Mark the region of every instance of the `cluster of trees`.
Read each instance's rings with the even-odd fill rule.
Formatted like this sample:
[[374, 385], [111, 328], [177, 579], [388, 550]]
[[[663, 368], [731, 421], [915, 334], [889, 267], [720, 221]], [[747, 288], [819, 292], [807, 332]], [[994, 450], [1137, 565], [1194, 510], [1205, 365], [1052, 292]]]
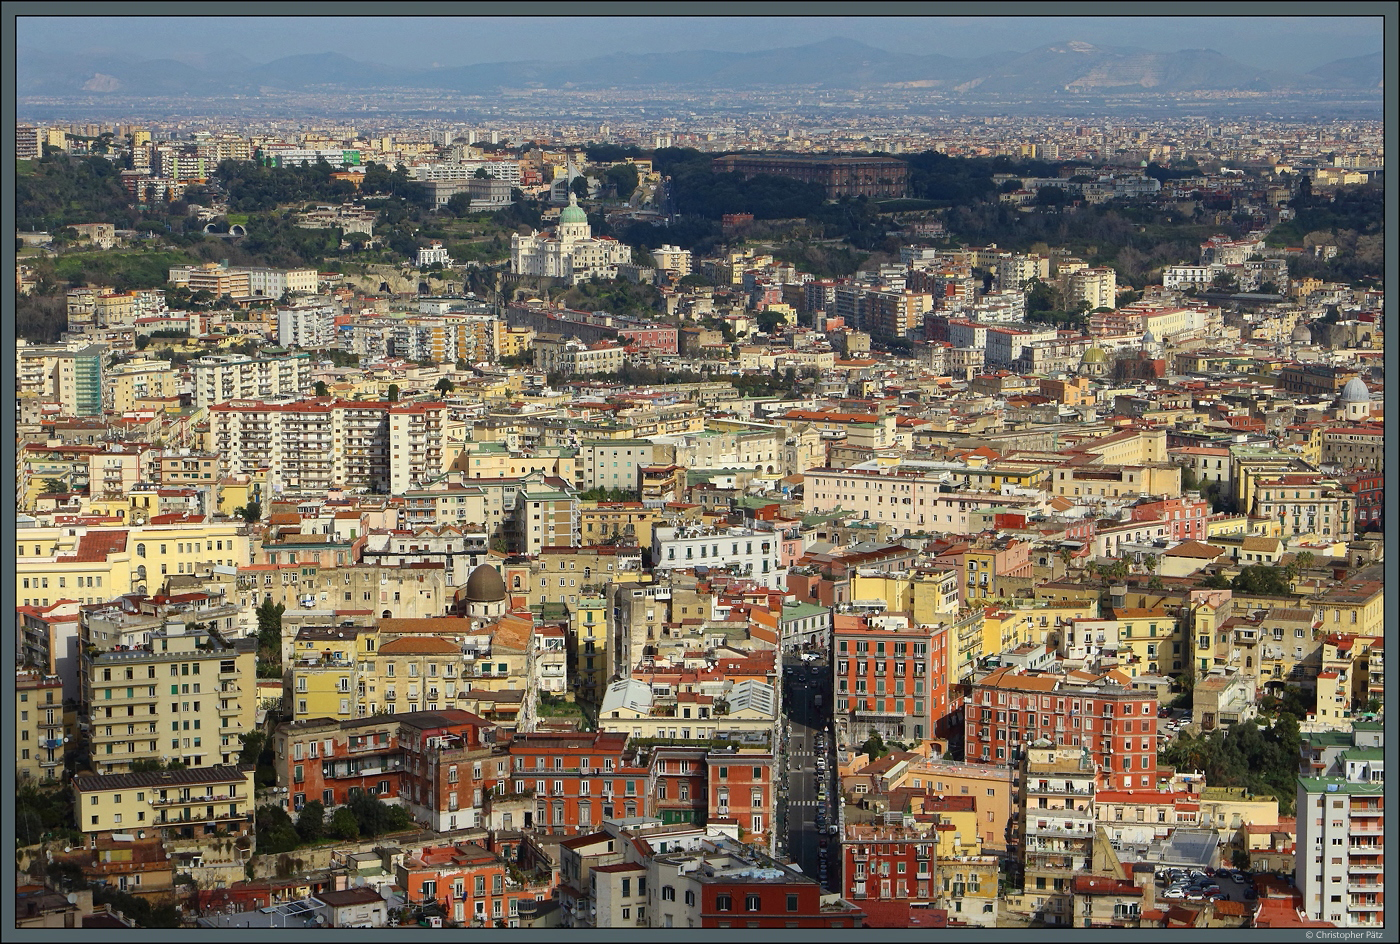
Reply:
[[1212, 786], [1246, 787], [1253, 794], [1271, 794], [1278, 798], [1280, 815], [1292, 815], [1294, 811], [1299, 754], [1301, 746], [1298, 716], [1284, 709], [1269, 728], [1262, 728], [1251, 719], [1207, 735], [1195, 736], [1183, 734], [1160, 752], [1160, 761], [1181, 770], [1202, 771]]
[[16, 228], [23, 231], [45, 231], [53, 233], [70, 225], [102, 221], [112, 222], [119, 228], [130, 228], [139, 217], [120, 179], [121, 166], [103, 157], [75, 157], [51, 151], [36, 161], [29, 162], [30, 173], [17, 174], [15, 197]]
[[73, 826], [74, 816], [72, 797], [70, 791], [56, 787], [46, 788], [29, 781], [20, 781], [16, 793], [15, 818], [16, 840], [19, 845], [31, 845], [42, 841], [46, 836], [73, 833], [73, 838], [78, 838]]
[[821, 207], [825, 200], [825, 190], [821, 186], [770, 175], [759, 175], [746, 179], [741, 174], [715, 173], [712, 168], [713, 156], [689, 148], [662, 148], [653, 154], [653, 168], [672, 177], [671, 196], [677, 212], [717, 220], [728, 213], [750, 213], [757, 219], [775, 219], [807, 217]]
[[615, 314], [652, 314], [662, 309], [661, 295], [654, 285], [633, 283], [625, 280], [606, 281], [595, 278], [580, 283], [570, 288], [563, 296], [564, 303], [575, 310], [605, 310]]
[[258, 854], [278, 854], [292, 851], [301, 846], [310, 845], [329, 839], [352, 841], [364, 838], [371, 838], [412, 827], [414, 823], [411, 813], [404, 807], [389, 805], [373, 796], [361, 792], [328, 816], [321, 801], [312, 800], [304, 805], [295, 821], [280, 805], [264, 805], [256, 810]]
[[618, 488], [595, 487], [579, 494], [579, 499], [585, 501], [618, 502], [638, 501], [638, 495], [637, 491]]

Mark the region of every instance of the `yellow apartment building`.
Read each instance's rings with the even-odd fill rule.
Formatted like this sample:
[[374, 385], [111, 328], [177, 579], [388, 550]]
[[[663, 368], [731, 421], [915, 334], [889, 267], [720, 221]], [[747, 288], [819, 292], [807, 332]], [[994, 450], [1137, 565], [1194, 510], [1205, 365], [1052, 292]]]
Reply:
[[80, 717], [86, 716], [92, 768], [103, 774], [127, 773], [134, 762], [179, 759], [192, 768], [237, 763], [242, 736], [252, 731], [257, 701], [255, 639], [239, 639], [228, 645], [204, 633], [158, 631], [145, 646], [85, 654]]

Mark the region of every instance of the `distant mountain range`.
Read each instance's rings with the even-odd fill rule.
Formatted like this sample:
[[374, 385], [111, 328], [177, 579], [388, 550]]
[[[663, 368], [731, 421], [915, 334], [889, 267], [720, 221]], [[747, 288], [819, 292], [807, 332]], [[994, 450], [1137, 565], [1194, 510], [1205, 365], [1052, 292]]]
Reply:
[[260, 95], [268, 92], [382, 88], [431, 88], [486, 95], [513, 89], [587, 89], [661, 87], [696, 90], [782, 88], [832, 89], [922, 88], [969, 97], [1061, 98], [1067, 95], [1110, 97], [1136, 92], [1348, 90], [1381, 90], [1383, 82], [1382, 53], [1332, 61], [1304, 74], [1250, 67], [1208, 48], [1165, 53], [1073, 41], [972, 59], [939, 54], [917, 55], [887, 52], [852, 40], [832, 39], [809, 45], [746, 53], [707, 51], [614, 54], [590, 59], [506, 62], [424, 70], [398, 69], [333, 53], [297, 55], [257, 65], [244, 58], [202, 57], [201, 68], [173, 59], [77, 59], [26, 47], [17, 49], [17, 97], [92, 95], [127, 97]]

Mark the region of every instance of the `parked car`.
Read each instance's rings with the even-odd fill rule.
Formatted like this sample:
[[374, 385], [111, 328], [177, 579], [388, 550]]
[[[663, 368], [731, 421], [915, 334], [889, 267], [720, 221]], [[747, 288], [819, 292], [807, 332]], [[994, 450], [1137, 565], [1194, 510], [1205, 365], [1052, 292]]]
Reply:
[[1258, 893], [1253, 887], [1245, 889], [1243, 896], [1244, 900], [1249, 901], [1254, 901], [1258, 899]]
[[1247, 876], [1241, 871], [1235, 871], [1230, 873], [1230, 877], [1233, 882], [1237, 884], [1245, 884], [1248, 880]]
[[1178, 887], [1170, 887], [1163, 893], [1162, 898], [1170, 900], [1179, 900], [1187, 898], [1187, 894], [1185, 890]]

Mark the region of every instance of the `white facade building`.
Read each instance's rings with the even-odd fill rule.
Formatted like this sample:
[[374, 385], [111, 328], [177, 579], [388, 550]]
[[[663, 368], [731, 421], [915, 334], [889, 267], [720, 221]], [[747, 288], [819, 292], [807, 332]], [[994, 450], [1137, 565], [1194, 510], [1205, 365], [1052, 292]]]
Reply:
[[632, 263], [632, 248], [611, 238], [593, 238], [585, 212], [577, 204], [576, 199], [571, 193], [569, 205], [561, 211], [559, 225], [550, 233], [541, 234], [534, 231], [529, 236], [513, 235], [511, 246], [511, 272], [517, 274], [561, 278], [576, 282], [596, 276], [602, 278], [616, 278], [618, 265]]
[[280, 358], [254, 358], [227, 356], [203, 357], [193, 363], [196, 408], [202, 408], [236, 399], [297, 397], [308, 384], [311, 366], [309, 354], [299, 354]]
[[784, 586], [786, 571], [779, 566], [779, 540], [777, 534], [740, 528], [712, 530], [694, 526], [653, 528], [653, 561], [656, 572], [701, 566], [730, 569], [772, 588]]

